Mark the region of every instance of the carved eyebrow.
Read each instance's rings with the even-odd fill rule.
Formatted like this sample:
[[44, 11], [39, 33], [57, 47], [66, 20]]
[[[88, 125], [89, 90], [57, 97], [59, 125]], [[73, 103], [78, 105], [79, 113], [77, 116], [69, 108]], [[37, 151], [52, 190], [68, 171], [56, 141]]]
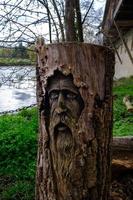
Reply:
[[61, 90], [57, 89], [52, 89], [48, 91], [48, 95], [49, 95], [53, 92], [59, 92]]
[[74, 90], [71, 88], [70, 89], [64, 88], [60, 90], [61, 89], [55, 89], [57, 88], [53, 89], [52, 89], [48, 91], [48, 95], [49, 95], [53, 92], [59, 92], [60, 91], [67, 92], [71, 93], [70, 92], [76, 95], [79, 95], [79, 92]]
[[70, 93], [77, 96], [79, 93], [78, 92], [71, 89], [64, 89], [60, 90], [63, 91], [65, 93]]

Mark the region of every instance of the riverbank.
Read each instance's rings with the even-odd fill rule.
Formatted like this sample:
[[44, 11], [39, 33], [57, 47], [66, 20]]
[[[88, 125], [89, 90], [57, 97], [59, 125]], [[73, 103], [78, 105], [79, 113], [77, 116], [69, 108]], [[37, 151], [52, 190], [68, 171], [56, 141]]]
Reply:
[[15, 58], [0, 58], [0, 66], [24, 66], [29, 65], [27, 66], [31, 65], [35, 65], [35, 62], [33, 62], [29, 59]]

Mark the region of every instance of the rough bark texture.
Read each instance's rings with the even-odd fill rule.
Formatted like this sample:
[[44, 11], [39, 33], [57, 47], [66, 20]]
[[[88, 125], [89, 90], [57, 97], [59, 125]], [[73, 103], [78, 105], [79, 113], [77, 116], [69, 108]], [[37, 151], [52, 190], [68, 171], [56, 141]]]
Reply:
[[[77, 43], [51, 44], [46, 47], [40, 40], [37, 44], [38, 59], [37, 74], [37, 92], [39, 111], [40, 124], [38, 154], [36, 186], [36, 200], [106, 200], [109, 198], [110, 178], [110, 165], [111, 161], [110, 156], [111, 149], [112, 131], [112, 83], [114, 60], [114, 56], [110, 50], [101, 46]], [[84, 102], [84, 107], [74, 130], [75, 151], [73, 152], [72, 156], [68, 156], [59, 168], [57, 168], [55, 163], [62, 163], [59, 159], [59, 157], [53, 157], [54, 152], [51, 146], [52, 142], [50, 138], [49, 127], [49, 109], [47, 92], [47, 85], [49, 78], [53, 77], [54, 74], [60, 72], [66, 76], [70, 74], [73, 76], [73, 81], [75, 85], [79, 90], [81, 96]]]
[[75, 10], [76, 14], [76, 19], [77, 33], [77, 38], [78, 40], [76, 41], [83, 42], [84, 41], [83, 37], [83, 33], [82, 20], [80, 7], [80, 3], [79, 0], [75, 0], [75, 6], [76, 12]]
[[76, 36], [75, 23], [75, 0], [65, 0], [65, 23], [66, 37], [66, 41], [75, 41], [77, 40]]

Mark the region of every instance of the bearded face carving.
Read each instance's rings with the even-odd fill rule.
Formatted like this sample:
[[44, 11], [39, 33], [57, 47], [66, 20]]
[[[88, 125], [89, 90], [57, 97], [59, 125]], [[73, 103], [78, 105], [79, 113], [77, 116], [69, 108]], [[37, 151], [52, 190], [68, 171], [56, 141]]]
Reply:
[[[77, 133], [76, 126], [81, 113], [84, 107], [84, 103], [78, 89], [74, 84], [72, 75], [66, 76], [59, 72], [48, 80], [47, 91], [49, 103], [49, 110], [50, 108], [49, 117], [49, 125], [48, 129], [50, 138], [50, 144], [51, 154], [54, 165], [53, 167], [55, 172], [56, 178], [58, 182], [58, 186], [57, 190], [63, 193], [58, 196], [61, 196], [61, 199], [65, 199], [67, 198], [72, 199], [68, 195], [69, 187], [71, 184], [71, 180], [69, 180], [69, 177], [73, 176], [75, 172], [76, 166], [75, 164], [76, 160], [74, 160], [75, 151], [79, 152], [79, 148], [77, 142], [76, 143]], [[79, 172], [77, 176], [82, 176]], [[67, 197], [62, 197], [66, 194], [67, 192]]]
[[36, 49], [38, 55], [37, 60], [37, 68], [36, 72], [37, 78], [37, 97], [39, 112], [39, 133], [37, 165], [36, 192], [37, 199], [54, 200], [85, 200], [108, 199], [109, 195], [110, 179], [110, 164], [111, 160], [110, 156], [112, 135], [111, 137], [112, 125], [112, 96], [111, 92], [112, 88], [112, 81], [114, 60], [114, 56], [109, 49], [101, 46], [73, 42], [45, 45], [42, 38], [37, 42]]
[[[50, 110], [49, 123], [49, 130], [51, 141], [51, 143], [56, 141], [56, 148], [61, 150], [61, 145], [66, 145], [64, 144], [68, 137], [74, 137], [73, 133], [72, 133], [74, 128], [75, 129], [82, 110], [84, 106], [84, 104], [80, 94], [78, 88], [74, 85], [72, 75], [66, 76], [59, 72], [54, 76], [56, 77], [51, 78], [48, 83], [47, 89], [49, 101]], [[63, 144], [58, 145], [58, 141], [60, 137], [64, 137], [64, 141], [62, 141]], [[67, 148], [66, 150], [65, 148], [66, 152], [67, 154]]]

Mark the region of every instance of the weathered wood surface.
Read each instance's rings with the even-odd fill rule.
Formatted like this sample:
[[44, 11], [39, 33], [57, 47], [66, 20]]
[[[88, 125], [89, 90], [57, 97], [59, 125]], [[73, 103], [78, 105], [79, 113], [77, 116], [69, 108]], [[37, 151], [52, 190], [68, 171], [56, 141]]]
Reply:
[[126, 151], [124, 152], [129, 151], [133, 152], [133, 136], [127, 136], [125, 137], [113, 137], [112, 148], [112, 149], [115, 155], [118, 151]]
[[112, 171], [113, 177], [119, 176], [120, 174], [130, 170], [133, 170], [133, 136], [128, 136], [126, 137], [115, 137], [113, 138], [112, 147]]
[[[114, 56], [110, 50], [100, 46], [78, 43], [51, 44], [46, 47], [42, 42], [38, 42], [37, 47], [38, 58], [37, 75], [37, 95], [39, 110], [40, 125], [39, 138], [38, 159], [36, 189], [36, 199], [39, 200], [105, 200], [109, 199], [110, 177], [110, 170], [111, 160], [110, 155], [111, 151], [112, 131], [112, 83], [114, 60]], [[66, 76], [70, 74], [73, 76], [73, 82], [78, 89], [84, 102], [84, 107], [76, 125], [73, 128], [72, 142], [74, 140], [74, 151], [70, 152], [67, 157], [63, 158], [60, 156], [62, 152], [57, 152], [57, 148], [54, 153], [52, 147], [52, 142], [49, 130], [49, 108], [47, 92], [47, 85], [49, 78], [54, 77], [54, 74], [60, 72]], [[68, 142], [64, 140], [64, 144], [61, 145], [62, 151], [64, 151], [63, 146]], [[59, 142], [56, 136], [55, 142]], [[59, 156], [52, 156], [57, 154]]]
[[111, 194], [111, 199], [109, 200], [126, 200], [124, 199], [132, 200], [133, 198], [133, 137], [131, 136], [127, 136], [129, 137], [115, 137], [113, 138], [112, 149], [112, 175]]

